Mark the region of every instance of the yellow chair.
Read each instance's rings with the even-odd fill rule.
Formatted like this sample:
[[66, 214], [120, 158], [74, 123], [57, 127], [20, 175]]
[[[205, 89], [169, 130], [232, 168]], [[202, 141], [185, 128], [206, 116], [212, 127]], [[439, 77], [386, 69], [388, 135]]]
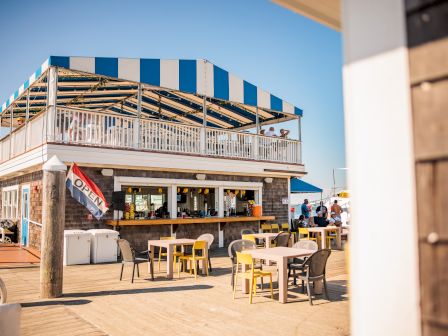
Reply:
[[[192, 274], [194, 268], [194, 275], [196, 280], [197, 276], [197, 269], [198, 261], [202, 260], [205, 264], [206, 271], [207, 277], [209, 274], [208, 262], [207, 253], [207, 243], [204, 241], [200, 241], [198, 240], [194, 242], [192, 249], [192, 255], [185, 255], [179, 256], [179, 264], [182, 262], [184, 265], [184, 271], [186, 268], [186, 262], [189, 261], [190, 274]], [[180, 279], [180, 265], [178, 265], [178, 276]], [[197, 251], [201, 251], [200, 255]]]
[[[162, 247], [159, 248], [158, 265], [158, 270], [160, 273], [161, 258], [167, 256], [167, 254], [166, 252], [162, 252]], [[176, 258], [183, 255], [183, 252], [182, 252], [175, 250], [174, 252], [173, 250], [174, 267], [176, 267], [177, 261], [176, 263]], [[160, 240], [171, 240], [176, 239], [173, 237], [160, 237]]]
[[275, 224], [271, 224], [271, 232], [277, 232], [277, 234], [280, 230], [279, 224], [273, 223]]
[[243, 240], [247, 240], [251, 241], [256, 244], [256, 239], [253, 234], [244, 234], [243, 236], [242, 234], [242, 238]]
[[[270, 280], [270, 285], [271, 299], [273, 299], [273, 291], [272, 276], [272, 272], [264, 271], [259, 269], [255, 269], [254, 264], [254, 260], [252, 257], [252, 255], [239, 252], [237, 252], [237, 258], [236, 271], [234, 280], [233, 299], [235, 299], [236, 287], [237, 282], [238, 278], [242, 278], [244, 282], [247, 278], [250, 282], [250, 295], [249, 299], [251, 305], [252, 303], [253, 294], [256, 294], [256, 279], [261, 277], [261, 281], [265, 277], [269, 276]], [[239, 265], [243, 266], [244, 265], [249, 267], [249, 270], [239, 272]]]
[[334, 229], [326, 230], [325, 233], [326, 244], [327, 248], [331, 249], [331, 242], [333, 239], [336, 243], [337, 235], [337, 230], [336, 228]]
[[288, 223], [282, 223], [281, 225], [281, 229], [282, 231], [289, 232], [290, 228]]
[[263, 233], [268, 232], [272, 232], [272, 229], [271, 224], [262, 224], [261, 227], [261, 229]]
[[311, 235], [308, 229], [306, 228], [299, 228], [298, 231], [299, 236], [299, 240], [312, 240], [317, 242], [317, 238]]

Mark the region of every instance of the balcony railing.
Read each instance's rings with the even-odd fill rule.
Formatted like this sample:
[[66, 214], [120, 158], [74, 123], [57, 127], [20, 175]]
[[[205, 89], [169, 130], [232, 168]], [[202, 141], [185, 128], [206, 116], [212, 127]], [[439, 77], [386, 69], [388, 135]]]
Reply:
[[[301, 163], [301, 141], [273, 137], [259, 136], [254, 134], [230, 131], [212, 128], [206, 128], [156, 120], [143, 119], [93, 112], [77, 109], [57, 107], [54, 120], [46, 112], [31, 119], [28, 123], [0, 141], [0, 162], [4, 162], [46, 142], [51, 142], [115, 148], [130, 148], [140, 150], [147, 150], [204, 155], [226, 158], [234, 158], [297, 164]], [[47, 131], [47, 125], [53, 125], [54, 131]]]

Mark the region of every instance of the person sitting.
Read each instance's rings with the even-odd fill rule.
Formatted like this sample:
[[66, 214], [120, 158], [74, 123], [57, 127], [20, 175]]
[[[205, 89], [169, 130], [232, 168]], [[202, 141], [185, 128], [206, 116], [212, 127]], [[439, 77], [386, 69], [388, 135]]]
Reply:
[[307, 227], [308, 223], [305, 220], [305, 219], [304, 215], [300, 215], [299, 218], [294, 220], [293, 223], [292, 227], [291, 232], [297, 232], [299, 228]]
[[259, 133], [260, 135], [264, 136], [265, 134], [265, 129], [261, 129]]
[[276, 137], [275, 130], [275, 128], [274, 127], [270, 127], [268, 131], [266, 132], [265, 133], [266, 136]]
[[329, 223], [328, 225], [334, 226], [338, 226], [338, 227], [342, 225], [341, 218], [337, 216], [335, 212], [331, 212], [331, 217], [329, 219]]
[[289, 135], [290, 131], [285, 129], [281, 129], [280, 132], [280, 138], [281, 138], [287, 139], [288, 137], [288, 133]]
[[314, 216], [314, 223], [319, 227], [326, 227], [328, 225], [328, 221], [324, 218], [322, 213], [323, 212], [319, 211], [317, 212], [317, 216]]

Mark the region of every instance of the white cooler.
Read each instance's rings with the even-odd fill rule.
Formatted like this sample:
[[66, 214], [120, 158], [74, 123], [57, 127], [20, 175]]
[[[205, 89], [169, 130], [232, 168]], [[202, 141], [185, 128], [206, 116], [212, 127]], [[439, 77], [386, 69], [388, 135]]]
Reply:
[[117, 231], [106, 229], [92, 229], [87, 231], [92, 235], [91, 248], [91, 261], [94, 263], [117, 262], [117, 252], [118, 246], [117, 242], [119, 235]]
[[64, 230], [64, 242], [63, 265], [90, 264], [90, 255], [91, 235], [89, 232], [81, 230]]

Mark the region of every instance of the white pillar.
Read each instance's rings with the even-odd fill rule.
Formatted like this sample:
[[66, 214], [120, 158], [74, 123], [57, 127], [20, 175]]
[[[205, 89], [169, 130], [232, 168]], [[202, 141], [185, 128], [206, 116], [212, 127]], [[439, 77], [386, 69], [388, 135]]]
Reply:
[[[420, 321], [416, 214], [414, 161], [413, 154], [408, 54], [406, 46], [406, 30], [404, 0], [344, 0], [342, 11], [343, 15], [344, 65], [343, 72], [347, 162], [349, 169], [349, 186], [352, 194], [350, 243], [351, 317], [351, 331], [353, 335], [396, 335], [419, 336], [421, 331]], [[371, 216], [373, 206], [378, 209], [378, 216]]]
[[206, 154], [206, 141], [207, 134], [206, 136], [207, 118], [207, 112], [206, 101], [206, 97], [204, 94], [203, 101], [203, 127], [201, 128], [200, 137], [200, 150], [202, 154]]
[[138, 85], [137, 94], [137, 117], [134, 121], [134, 125], [133, 142], [134, 148], [140, 148], [140, 139], [141, 139], [140, 135], [140, 131], [141, 111], [142, 91], [142, 87], [141, 84]]
[[173, 186], [168, 187], [168, 201], [167, 203], [170, 214], [170, 218], [177, 218], [177, 186], [173, 185]]
[[46, 114], [47, 118], [46, 128], [47, 140], [51, 141], [55, 140], [56, 118], [56, 111], [57, 89], [57, 68], [52, 66], [48, 69], [47, 86], [47, 110]]
[[220, 187], [215, 189], [215, 193], [217, 193], [217, 194], [215, 198], [217, 198], [218, 205], [217, 210], [218, 208], [218, 217], [224, 217], [224, 187]]

